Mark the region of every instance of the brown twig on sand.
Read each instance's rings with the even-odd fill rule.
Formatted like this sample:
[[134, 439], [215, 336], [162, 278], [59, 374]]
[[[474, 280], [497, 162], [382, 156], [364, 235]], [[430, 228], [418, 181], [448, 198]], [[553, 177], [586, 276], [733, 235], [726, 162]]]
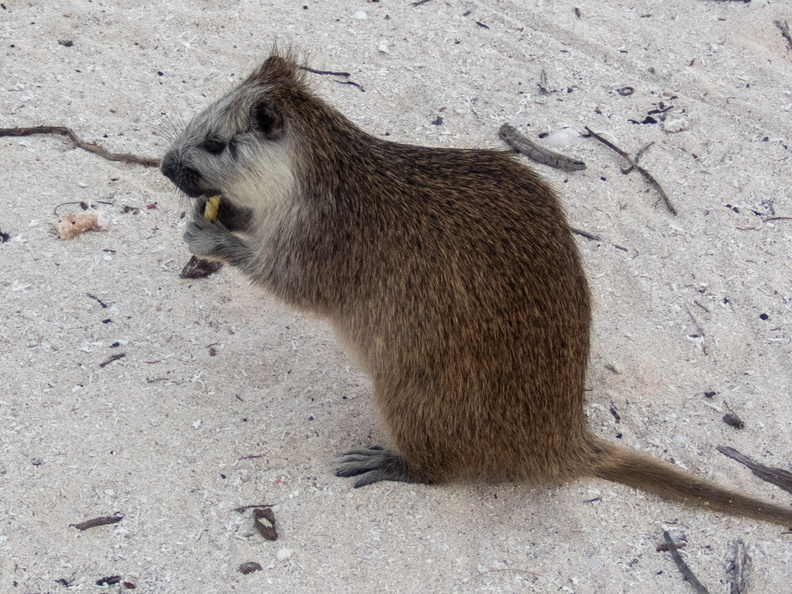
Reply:
[[75, 147], [91, 152], [111, 161], [116, 161], [143, 165], [149, 167], [159, 167], [161, 161], [156, 158], [138, 156], [133, 154], [125, 153], [113, 153], [96, 144], [86, 142], [79, 138], [72, 129], [64, 126], [35, 126], [33, 127], [0, 128], [0, 137], [17, 137], [43, 134], [67, 136], [71, 140]]
[[668, 531], [664, 531], [663, 535], [669, 551], [678, 567], [685, 578], [699, 594], [709, 594], [707, 589], [700, 583], [688, 566], [682, 558], [676, 545], [670, 535]]
[[[601, 237], [594, 235], [586, 231], [570, 226], [570, 230], [572, 233], [593, 241], [601, 242], [605, 241]], [[622, 251], [626, 252], [630, 251], [624, 247], [617, 244], [610, 244], [615, 248]]]
[[81, 531], [100, 526], [111, 525], [120, 522], [123, 518], [123, 516], [107, 516], [105, 517], [100, 517], [75, 524], [71, 524], [69, 525]]
[[586, 169], [585, 163], [579, 160], [575, 160], [555, 152], [549, 150], [534, 143], [518, 131], [508, 123], [504, 123], [500, 128], [498, 134], [500, 138], [515, 150], [528, 157], [538, 163], [566, 171], [576, 171]]
[[319, 70], [311, 68], [307, 66], [300, 66], [299, 68], [304, 71], [319, 75], [324, 75], [337, 76], [348, 77], [352, 75], [347, 72], [340, 72]]
[[786, 21], [782, 22], [779, 20], [775, 20], [774, 23], [780, 31], [782, 35], [787, 42], [788, 50], [792, 50], [792, 33], [790, 33], [790, 27]]
[[125, 357], [127, 355], [124, 353], [119, 353], [114, 355], [113, 355], [103, 362], [99, 364], [100, 369], [105, 367], [111, 363]]
[[783, 469], [769, 467], [756, 462], [745, 456], [733, 448], [725, 446], [717, 446], [718, 451], [744, 465], [750, 469], [754, 475], [781, 488], [786, 491], [792, 493], [792, 473]]
[[233, 512], [234, 511], [241, 513], [249, 509], [256, 509], [271, 508], [276, 504], [252, 504], [254, 505], [249, 505], [233, 508]]
[[362, 91], [363, 92], [365, 92], [365, 89], [359, 84], [353, 81], [341, 81], [335, 80], [332, 82], [336, 82], [338, 84], [346, 85], [350, 85], [356, 87]]
[[746, 594], [748, 591], [748, 575], [751, 569], [752, 561], [744, 541], [738, 538], [733, 544], [733, 558], [730, 562], [727, 572], [729, 576], [730, 594]]
[[[305, 66], [300, 66], [301, 70], [313, 73], [319, 75], [339, 76], [341, 77], [348, 78], [352, 75], [347, 72], [341, 72], [318, 70]], [[347, 80], [348, 81], [333, 81], [339, 84], [351, 85], [356, 87], [365, 93], [365, 89], [359, 84], [355, 82]]]
[[[646, 180], [657, 190], [671, 214], [677, 215], [677, 212], [664, 190], [656, 180], [647, 170], [642, 167], [624, 151], [603, 137], [593, 132], [590, 128], [586, 127], [587, 134], [596, 139], [610, 148], [626, 159], [631, 166], [633, 168], [643, 175]], [[641, 152], [642, 153], [648, 147], [644, 147]], [[631, 171], [632, 169], [627, 170]]]
[[594, 241], [602, 241], [601, 237], [591, 234], [578, 228], [570, 227], [570, 229], [573, 233]]

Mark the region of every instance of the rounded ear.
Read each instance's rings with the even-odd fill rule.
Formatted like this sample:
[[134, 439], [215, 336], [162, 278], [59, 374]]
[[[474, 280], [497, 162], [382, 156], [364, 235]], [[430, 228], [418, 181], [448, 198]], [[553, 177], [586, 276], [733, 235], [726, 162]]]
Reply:
[[285, 134], [285, 119], [280, 109], [269, 100], [264, 99], [259, 101], [253, 106], [251, 115], [255, 129], [260, 133], [268, 140], [278, 140]]

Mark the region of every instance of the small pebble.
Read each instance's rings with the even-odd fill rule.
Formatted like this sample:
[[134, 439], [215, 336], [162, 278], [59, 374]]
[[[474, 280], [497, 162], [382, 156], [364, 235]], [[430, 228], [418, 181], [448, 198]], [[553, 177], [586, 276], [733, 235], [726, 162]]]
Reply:
[[292, 550], [287, 548], [282, 548], [277, 552], [276, 557], [278, 561], [282, 561], [288, 559], [292, 554]]

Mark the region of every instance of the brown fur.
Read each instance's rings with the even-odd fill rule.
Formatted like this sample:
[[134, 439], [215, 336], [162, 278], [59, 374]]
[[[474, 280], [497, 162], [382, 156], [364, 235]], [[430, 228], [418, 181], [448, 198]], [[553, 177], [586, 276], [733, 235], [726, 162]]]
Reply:
[[[561, 207], [552, 190], [535, 173], [506, 154], [497, 151], [430, 148], [387, 142], [367, 134], [310, 92], [292, 57], [275, 54], [238, 87], [194, 120], [163, 159], [163, 172], [190, 196], [223, 192], [219, 224], [202, 220], [200, 198], [185, 237], [194, 253], [230, 261], [282, 300], [325, 317], [372, 378], [376, 400], [396, 449], [364, 448], [345, 453], [336, 471], [341, 476], [358, 476], [357, 487], [382, 479], [432, 483], [476, 477], [553, 482], [591, 476], [627, 484], [672, 499], [792, 527], [792, 509], [739, 495], [693, 477], [655, 459], [604, 442], [591, 433], [584, 422], [584, 386], [589, 349], [590, 297], [581, 261]], [[220, 138], [228, 147], [217, 154], [205, 155], [200, 144], [204, 137]]]

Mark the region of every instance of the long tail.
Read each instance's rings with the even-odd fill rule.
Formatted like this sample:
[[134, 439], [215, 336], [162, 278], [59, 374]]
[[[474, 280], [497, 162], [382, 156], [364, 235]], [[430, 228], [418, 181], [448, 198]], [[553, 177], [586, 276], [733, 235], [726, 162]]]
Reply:
[[667, 499], [704, 507], [715, 511], [752, 518], [777, 524], [787, 527], [792, 527], [792, 508], [769, 503], [729, 490], [707, 481], [699, 479], [655, 458], [628, 449], [615, 446], [592, 436], [592, 449], [595, 453], [593, 463], [587, 474], [620, 483], [653, 493]]

